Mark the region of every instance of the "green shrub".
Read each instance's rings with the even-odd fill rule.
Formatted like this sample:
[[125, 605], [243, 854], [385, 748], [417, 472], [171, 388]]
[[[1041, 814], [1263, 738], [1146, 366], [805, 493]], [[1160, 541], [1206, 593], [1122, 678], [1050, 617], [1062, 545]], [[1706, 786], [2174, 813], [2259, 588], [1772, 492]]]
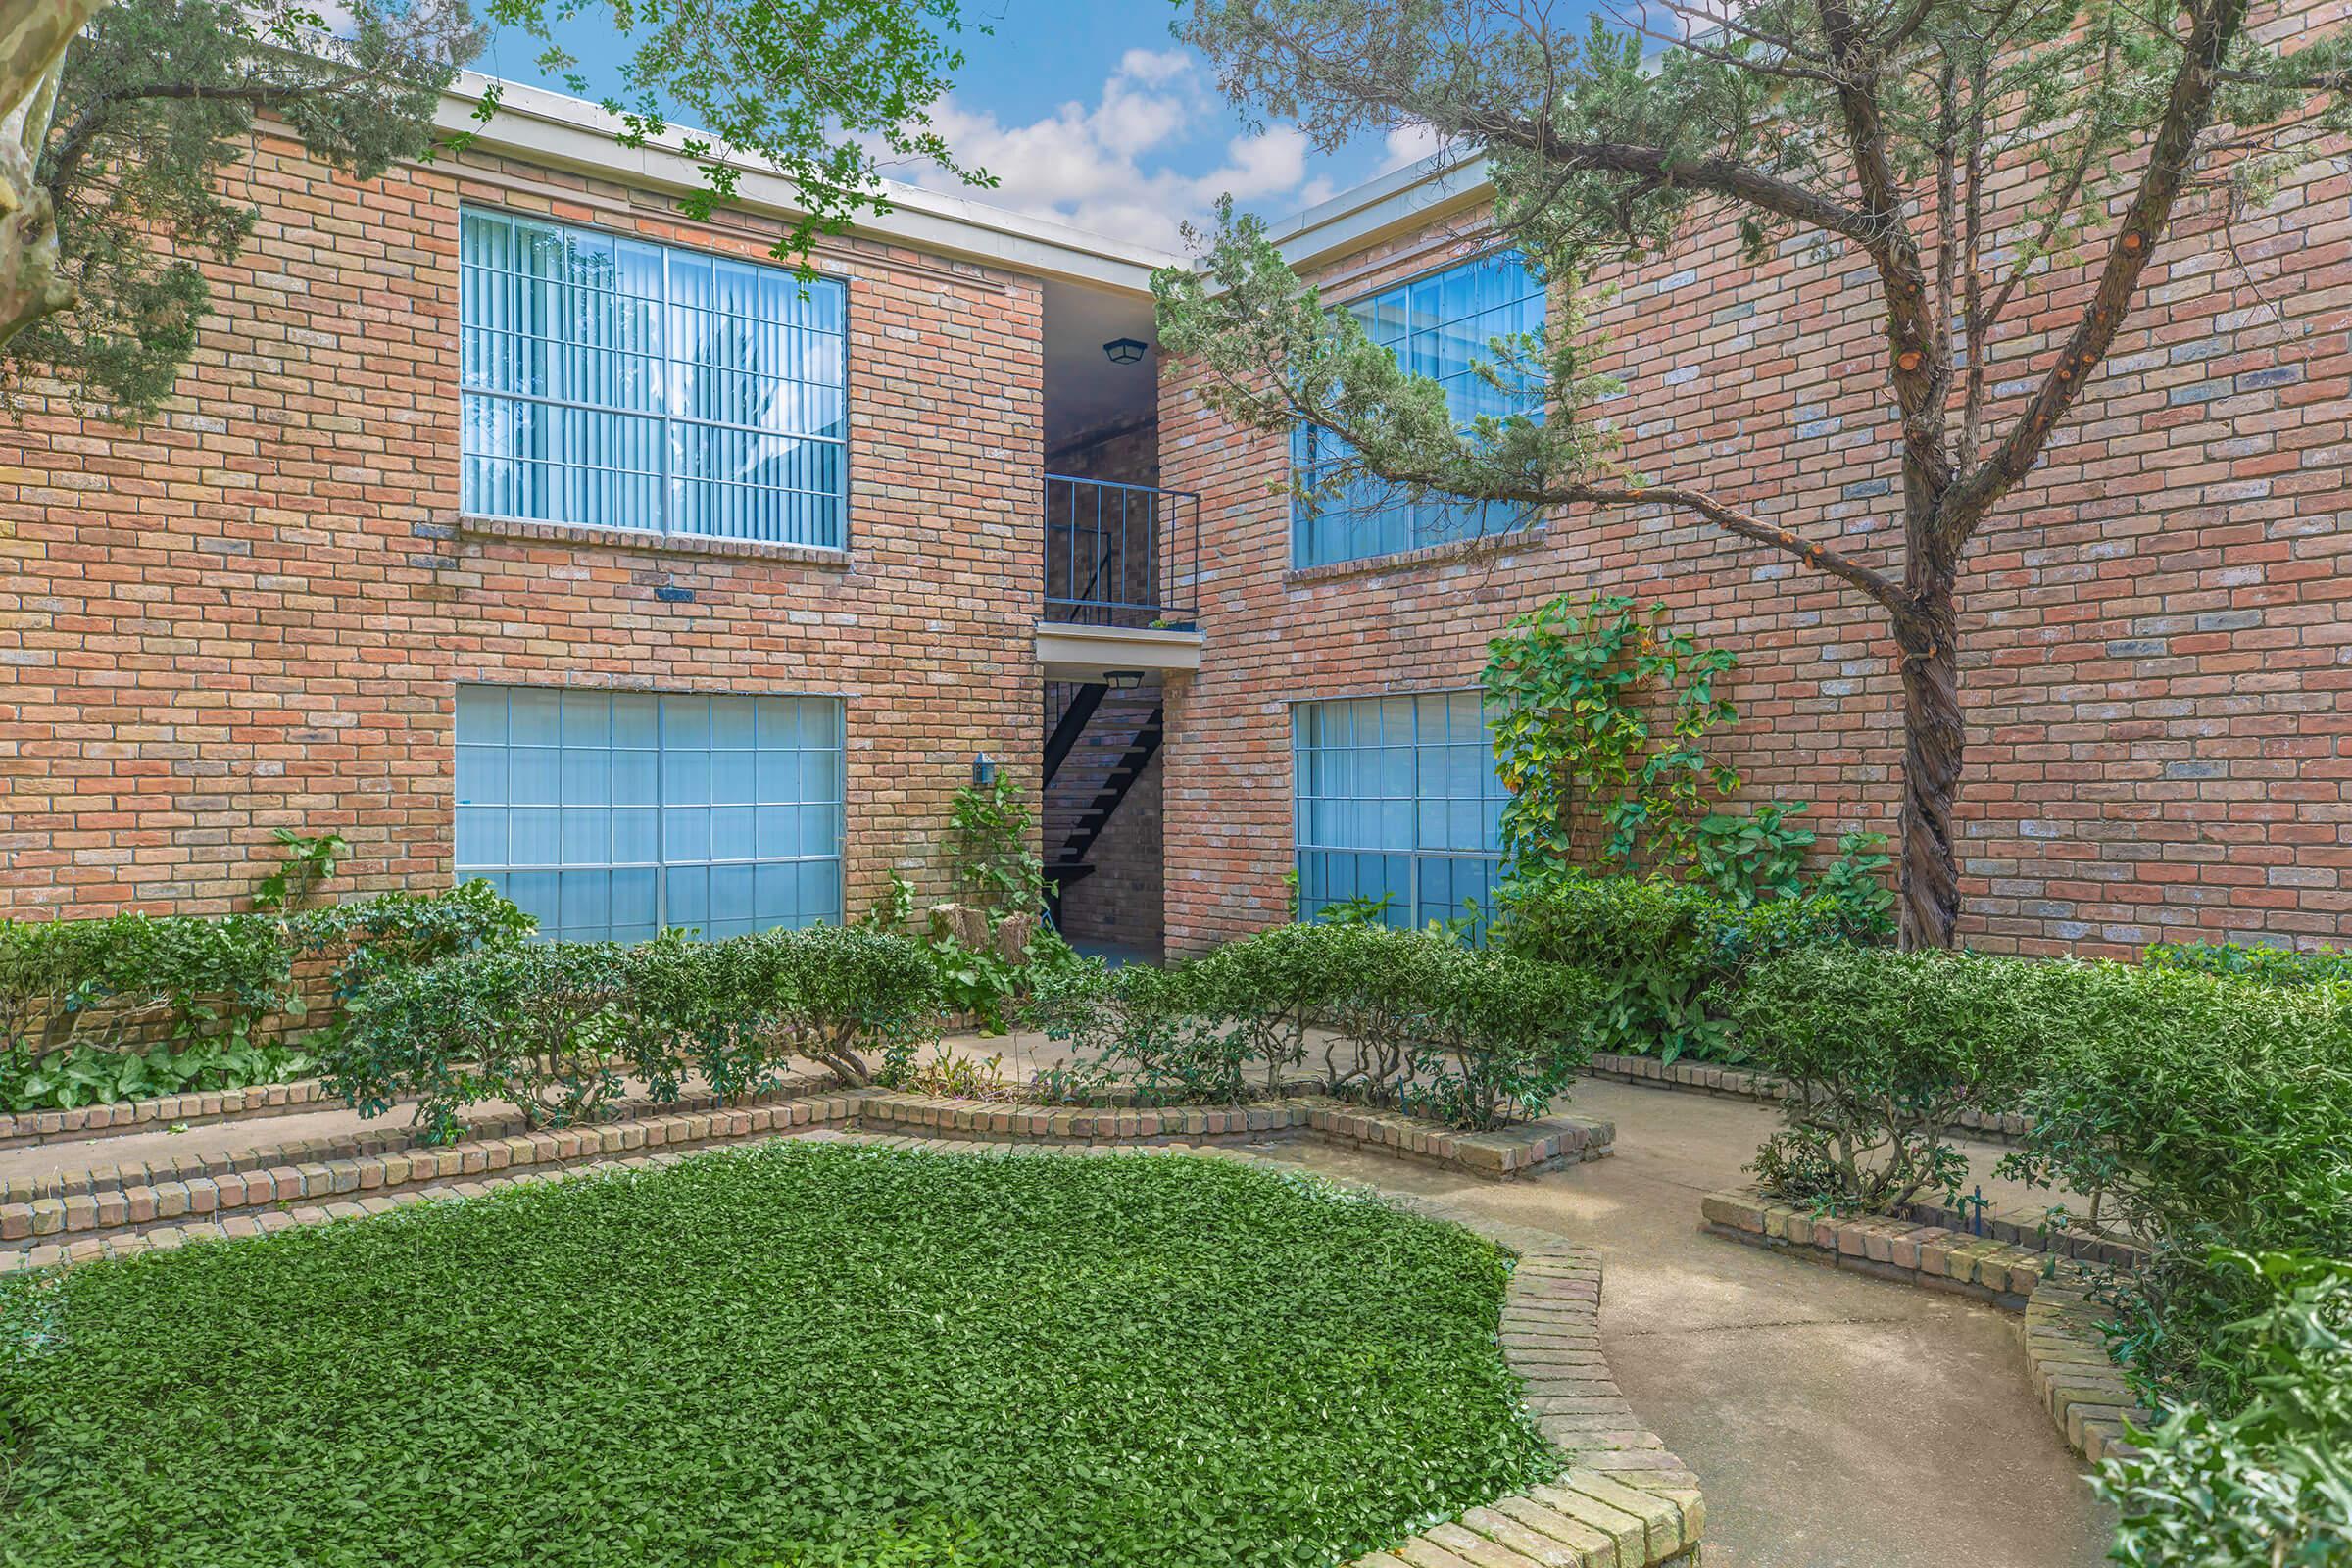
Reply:
[[1591, 1013], [1594, 1050], [1657, 1055], [1669, 1063], [1684, 1055], [1722, 1060], [1740, 1059], [1742, 1050], [1722, 1012], [1727, 985], [1750, 965], [1787, 951], [1881, 942], [1891, 932], [1885, 906], [1864, 890], [1878, 885], [1865, 873], [1827, 892], [1741, 908], [1694, 886], [1657, 878], [1569, 874], [1505, 884], [1498, 940], [1514, 955], [1588, 971], [1596, 983]]
[[477, 947], [512, 947], [533, 935], [537, 922], [484, 880], [477, 878], [446, 892], [428, 895], [396, 891], [316, 908], [286, 922], [291, 943], [306, 956], [332, 961], [330, 987], [333, 1014], [322, 1026], [331, 1032], [347, 1028], [351, 1010], [365, 1005], [361, 998], [370, 982], [387, 974], [415, 969]]
[[1763, 1147], [1754, 1167], [1767, 1189], [1789, 1200], [1881, 1212], [1895, 1212], [1925, 1190], [1954, 1186], [1967, 1167], [1949, 1141], [1965, 1110], [2012, 1110], [2042, 1068], [2052, 1031], [2064, 1025], [2048, 1003], [2075, 967], [1945, 953], [1897, 953], [1890, 950], [1799, 948], [1754, 965], [1721, 1001], [1755, 1065], [1792, 1081], [1784, 1108], [1786, 1127]]
[[1523, 959], [1503, 954], [1446, 946], [1434, 965], [1439, 979], [1410, 1073], [1399, 1088], [1398, 1101], [1405, 1108], [1463, 1128], [1486, 1129], [1540, 1116], [1592, 1057], [1586, 1023], [1599, 985], [1585, 971]]
[[2150, 1432], [2132, 1434], [2143, 1454], [2105, 1461], [2094, 1484], [2120, 1515], [2113, 1559], [2129, 1568], [2338, 1568], [2352, 1560], [2352, 1261], [2277, 1253], [2258, 1256], [2224, 1251], [2209, 1260], [2212, 1274], [2239, 1281], [2238, 1295], [2260, 1298], [2261, 1307], [2224, 1331], [2230, 1359], [2244, 1367], [2251, 1397], [2226, 1417], [2199, 1403], [2175, 1406]]
[[1333, 1092], [1376, 1105], [1399, 1106], [1466, 1128], [1488, 1128], [1541, 1112], [1590, 1058], [1586, 1023], [1594, 984], [1581, 972], [1466, 947], [1440, 935], [1345, 922], [1280, 927], [1225, 946], [1196, 961], [1161, 970], [1136, 966], [1108, 972], [1098, 965], [1060, 977], [1042, 989], [1031, 1019], [1053, 1038], [1072, 1045], [1084, 1067], [1054, 1083], [1063, 1096], [1115, 1086], [1146, 1103], [1236, 1102], [1248, 1098], [1252, 1066], [1270, 1090], [1304, 1057], [1310, 1027], [1323, 1030], [1322, 1076]]
[[216, 919], [133, 914], [101, 919], [36, 922], [0, 921], [0, 1109], [69, 1108], [140, 1096], [272, 1080], [302, 1070], [301, 1056], [285, 1044], [263, 1039], [262, 1026], [271, 1015], [301, 1012], [282, 928], [275, 919], [247, 913]]
[[2152, 945], [2142, 955], [2142, 963], [2150, 967], [2177, 969], [2288, 986], [2305, 985], [2326, 981], [2352, 981], [2352, 953], [2329, 949], [2302, 951], [2245, 944], [2210, 944], [2200, 943]]
[[2118, 1347], [2122, 1359], [2161, 1396], [2203, 1398], [2226, 1411], [2246, 1397], [2245, 1379], [2229, 1355], [2214, 1352], [2224, 1327], [2256, 1311], [2246, 1272], [2213, 1267], [2216, 1250], [2352, 1257], [2352, 987], [2337, 982], [2283, 988], [2191, 972], [2128, 965], [2020, 965], [2074, 981], [2069, 1024], [2049, 1070], [2019, 1099], [2033, 1129], [2003, 1169], [2031, 1181], [2063, 1186], [2091, 1200], [2094, 1219], [2118, 1226], [2152, 1249], [2149, 1261], [2116, 1286], [2125, 1330]]
[[473, 949], [422, 968], [386, 973], [369, 985], [367, 1013], [321, 1057], [326, 1085], [369, 1117], [404, 1096], [417, 1100], [416, 1119], [428, 1143], [461, 1136], [464, 1107], [486, 1101], [513, 1102], [530, 1126], [564, 1125], [592, 1114], [622, 1083], [613, 1065], [624, 970], [622, 950], [609, 944], [558, 942]]

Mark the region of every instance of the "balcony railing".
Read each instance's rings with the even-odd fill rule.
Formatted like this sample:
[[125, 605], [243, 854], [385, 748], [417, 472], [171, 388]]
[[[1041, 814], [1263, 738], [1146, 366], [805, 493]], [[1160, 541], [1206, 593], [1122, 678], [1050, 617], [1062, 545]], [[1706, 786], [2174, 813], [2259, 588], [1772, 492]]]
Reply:
[[1045, 478], [1045, 619], [1055, 622], [1123, 627], [1191, 627], [1195, 618], [1194, 589], [1199, 571], [1199, 498], [1195, 493], [1050, 474]]

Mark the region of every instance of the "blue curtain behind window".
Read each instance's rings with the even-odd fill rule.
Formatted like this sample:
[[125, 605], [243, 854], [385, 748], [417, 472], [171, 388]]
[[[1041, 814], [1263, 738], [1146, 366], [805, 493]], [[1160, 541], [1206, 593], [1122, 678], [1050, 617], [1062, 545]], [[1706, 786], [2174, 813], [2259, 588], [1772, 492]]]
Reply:
[[464, 509], [471, 514], [841, 548], [846, 479], [844, 286], [829, 278], [805, 285], [785, 270], [470, 210], [460, 219]]
[[[1375, 343], [1392, 348], [1407, 371], [1439, 380], [1465, 428], [1478, 416], [1543, 415], [1542, 398], [1508, 396], [1481, 380], [1470, 368], [1475, 361], [1490, 360], [1489, 342], [1538, 330], [1544, 321], [1544, 294], [1516, 252], [1501, 252], [1425, 276], [1348, 306]], [[1376, 482], [1359, 481], [1316, 507], [1294, 502], [1294, 564], [1300, 567], [1383, 555], [1524, 526], [1529, 519], [1521, 508], [1435, 499], [1415, 504], [1394, 497]], [[1348, 447], [1329, 431], [1301, 423], [1291, 434], [1294, 472], [1310, 481], [1347, 460]]]
[[1313, 920], [1325, 906], [1356, 897], [1389, 900], [1385, 918], [1393, 927], [1412, 928], [1464, 915], [1466, 902], [1476, 906], [1479, 931], [1490, 915], [1499, 865], [1499, 815], [1506, 794], [1494, 770], [1490, 734], [1478, 692], [1453, 692], [1416, 696], [1303, 703], [1294, 710], [1296, 825], [1301, 918]]
[[694, 928], [712, 939], [778, 925], [799, 926], [841, 918], [842, 705], [835, 699], [556, 691], [543, 688], [462, 686], [457, 697], [457, 879], [487, 878], [540, 922], [541, 934], [572, 940], [645, 941], [665, 926]]

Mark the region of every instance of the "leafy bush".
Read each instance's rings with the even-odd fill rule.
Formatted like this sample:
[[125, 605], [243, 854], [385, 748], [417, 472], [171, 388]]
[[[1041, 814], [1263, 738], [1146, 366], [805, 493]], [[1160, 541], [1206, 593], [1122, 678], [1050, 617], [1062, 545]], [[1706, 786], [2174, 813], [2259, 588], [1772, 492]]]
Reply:
[[1754, 1168], [1767, 1188], [1785, 1198], [1839, 1207], [1893, 1213], [1929, 1188], [1952, 1188], [1966, 1171], [1965, 1160], [1948, 1142], [1965, 1110], [2013, 1110], [2043, 1068], [2057, 1017], [2048, 1002], [2074, 967], [1958, 954], [1813, 948], [1787, 952], [1753, 966], [1721, 998], [1727, 1016], [1757, 1066], [1792, 1081], [1783, 1108], [1787, 1127], [1764, 1145]]
[[2327, 981], [2352, 982], [2352, 953], [2329, 949], [2300, 951], [2245, 944], [2210, 944], [2200, 943], [2152, 945], [2142, 954], [2142, 962], [2150, 967], [2178, 969], [2288, 986], [2306, 985]]
[[531, 1126], [565, 1125], [591, 1114], [622, 1082], [612, 1063], [624, 979], [622, 950], [609, 944], [556, 943], [476, 948], [422, 968], [383, 974], [368, 987], [367, 1014], [321, 1059], [327, 1086], [368, 1115], [379, 1114], [402, 1095], [417, 1099], [416, 1118], [429, 1143], [461, 1136], [463, 1108], [484, 1101], [513, 1102]]
[[1424, 1043], [1397, 1096], [1404, 1108], [1464, 1128], [1486, 1129], [1540, 1116], [1592, 1057], [1585, 1027], [1598, 984], [1585, 971], [1447, 945], [1435, 964], [1442, 982], [1431, 1004]]
[[2067, 1013], [2050, 1068], [2018, 1101], [2034, 1128], [2003, 1168], [2030, 1181], [2061, 1185], [2092, 1200], [2092, 1218], [2118, 1226], [2153, 1250], [2150, 1260], [2115, 1288], [2126, 1331], [2117, 1345], [2122, 1360], [2162, 1396], [2202, 1398], [2227, 1411], [2248, 1396], [2244, 1376], [2215, 1348], [2224, 1326], [2251, 1315], [2262, 1303], [2246, 1292], [2260, 1281], [2236, 1268], [2215, 1269], [2216, 1250], [2352, 1257], [2352, 987], [2337, 983], [2282, 988], [2191, 972], [2120, 965], [2016, 964], [2049, 984], [2065, 980]]
[[2210, 1259], [2211, 1273], [2238, 1281], [2238, 1294], [2262, 1299], [2260, 1309], [2223, 1331], [2227, 1358], [2245, 1368], [2250, 1400], [2226, 1417], [2201, 1404], [2177, 1405], [2149, 1432], [2132, 1434], [2143, 1455], [2106, 1460], [2094, 1484], [2120, 1514], [2113, 1559], [2129, 1568], [2336, 1568], [2352, 1559], [2352, 1261], [2275, 1253], [2256, 1256], [2223, 1250]]
[[347, 1028], [350, 1011], [366, 1004], [360, 1000], [370, 982], [387, 974], [418, 968], [477, 947], [511, 947], [527, 939], [537, 929], [535, 919], [499, 894], [488, 880], [475, 879], [444, 893], [425, 895], [395, 891], [314, 909], [287, 921], [291, 941], [304, 955], [332, 961], [331, 1000], [334, 1014], [324, 1027], [332, 1032]]
[[1809, 803], [1779, 804], [1766, 802], [1745, 812], [1716, 811], [1697, 821], [1691, 838], [1692, 879], [1727, 902], [1743, 907], [1763, 901], [1796, 899], [1803, 893], [1802, 865], [1805, 854], [1816, 841], [1816, 834], [1793, 819], [1809, 809]]
[[902, 1061], [937, 1033], [937, 989], [922, 946], [905, 937], [858, 927], [816, 926], [800, 930], [772, 929], [705, 945], [673, 932], [634, 948], [575, 943], [477, 946], [418, 970], [393, 970], [371, 981], [359, 1022], [324, 1057], [327, 1083], [368, 1115], [379, 1114], [398, 1098], [413, 1097], [428, 1142], [457, 1134], [464, 1106], [488, 1100], [514, 1102], [532, 1125], [564, 1125], [593, 1114], [622, 1082], [622, 1068], [644, 1081], [653, 1099], [673, 1100], [692, 1073], [725, 1099], [759, 1092], [799, 1059], [830, 1071], [852, 1086], [870, 1083], [869, 1051]]
[[1755, 962], [1798, 949], [1883, 941], [1891, 931], [1886, 907], [1847, 887], [1741, 909], [1699, 888], [1659, 878], [1570, 874], [1512, 882], [1502, 889], [1499, 939], [1505, 950], [1526, 957], [1588, 971], [1597, 984], [1591, 1010], [1593, 1049], [1658, 1056], [1669, 1063], [1686, 1054], [1711, 1059], [1738, 1059], [1742, 1049], [1722, 1013], [1727, 984]]
[[300, 1012], [280, 924], [265, 916], [242, 914], [223, 918], [155, 917], [134, 913], [94, 920], [0, 923], [0, 1104], [5, 1109], [65, 1108], [199, 1085], [224, 1087], [241, 1070], [271, 1077], [296, 1068], [295, 1053], [260, 1039], [261, 1024], [273, 1014]]
[[1400, 1106], [1464, 1127], [1485, 1128], [1540, 1113], [1589, 1058], [1585, 1020], [1593, 983], [1581, 973], [1462, 946], [1441, 936], [1351, 922], [1281, 927], [1227, 945], [1199, 960], [1165, 969], [1078, 970], [1043, 988], [1031, 1017], [1052, 1037], [1071, 1044], [1092, 1070], [1056, 1083], [1060, 1092], [1115, 1084], [1146, 1103], [1236, 1102], [1248, 1098], [1253, 1063], [1270, 1090], [1305, 1055], [1309, 1027], [1324, 1029], [1323, 1079], [1333, 1092], [1378, 1105]]

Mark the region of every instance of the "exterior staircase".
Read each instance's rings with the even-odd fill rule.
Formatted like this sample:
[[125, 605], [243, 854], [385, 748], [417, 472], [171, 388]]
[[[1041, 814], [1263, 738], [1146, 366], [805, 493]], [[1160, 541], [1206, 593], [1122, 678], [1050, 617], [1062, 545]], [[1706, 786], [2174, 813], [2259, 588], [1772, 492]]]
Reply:
[[1049, 683], [1046, 689], [1046, 743], [1043, 828], [1047, 879], [1065, 888], [1093, 872], [1088, 854], [1157, 752], [1164, 732], [1159, 691], [1152, 686], [1119, 692], [1098, 684]]

